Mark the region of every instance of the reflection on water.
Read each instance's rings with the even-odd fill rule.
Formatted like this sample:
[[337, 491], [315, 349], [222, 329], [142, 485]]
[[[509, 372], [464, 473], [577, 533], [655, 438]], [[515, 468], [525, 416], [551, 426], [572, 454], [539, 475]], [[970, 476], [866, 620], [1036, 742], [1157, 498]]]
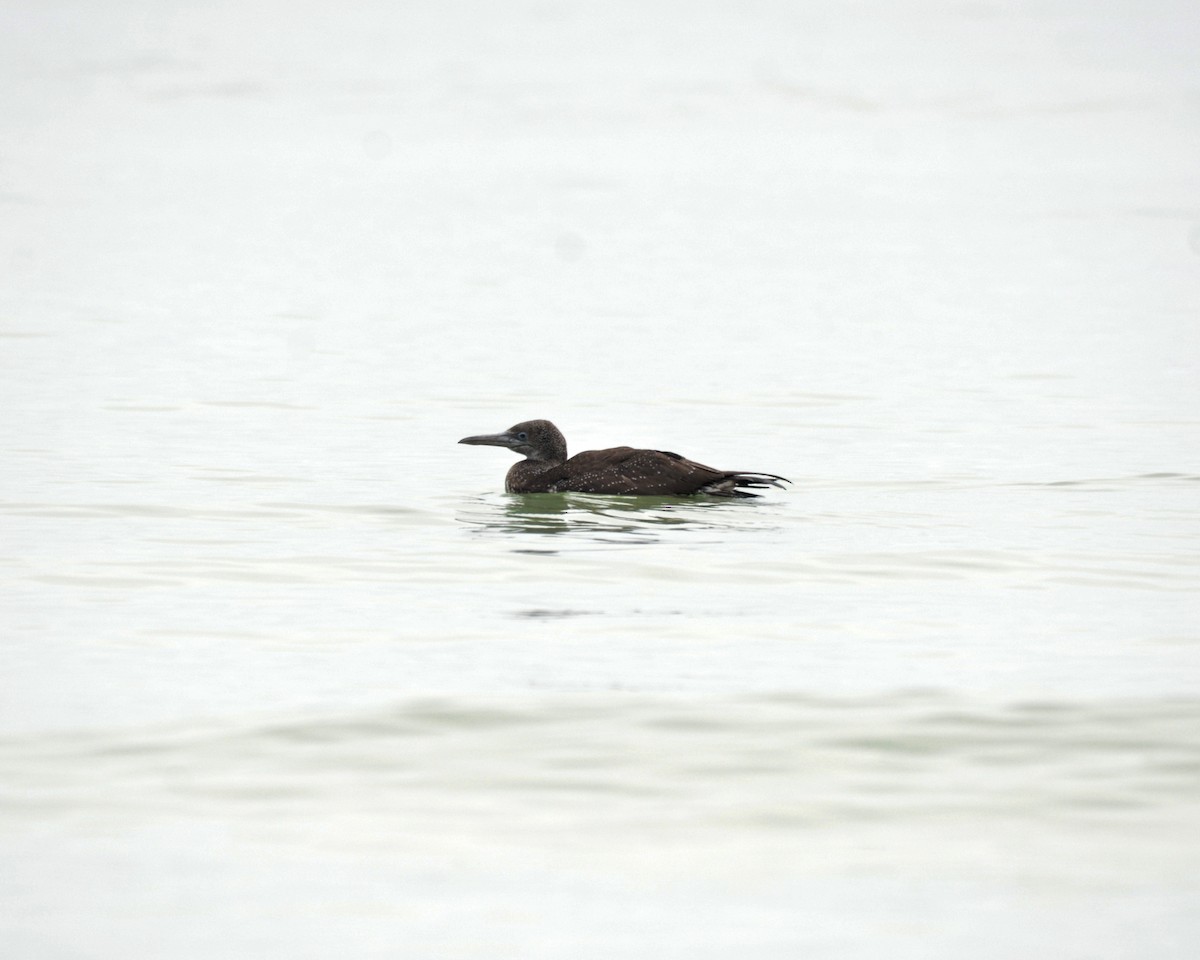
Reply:
[[602, 542], [633, 543], [653, 543], [662, 539], [663, 528], [688, 528], [692, 530], [729, 530], [764, 529], [759, 516], [747, 512], [765, 505], [759, 501], [706, 497], [619, 496], [571, 493], [499, 494], [480, 497], [456, 515], [459, 521], [477, 527], [481, 533], [503, 534], [566, 535]]

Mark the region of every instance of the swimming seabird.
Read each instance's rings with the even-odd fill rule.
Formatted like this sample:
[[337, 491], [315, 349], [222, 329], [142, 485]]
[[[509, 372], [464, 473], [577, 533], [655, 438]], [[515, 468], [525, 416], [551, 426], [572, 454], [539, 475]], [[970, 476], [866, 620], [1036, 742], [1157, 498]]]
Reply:
[[781, 487], [787, 478], [765, 473], [720, 470], [693, 461], [673, 452], [624, 446], [583, 452], [568, 459], [566, 439], [556, 426], [548, 420], [537, 419], [518, 423], [502, 433], [465, 437], [458, 443], [506, 447], [525, 457], [510, 468], [506, 476], [505, 489], [510, 493], [582, 492], [587, 493], [641, 495], [682, 495], [705, 494], [728, 497], [757, 497], [744, 488]]

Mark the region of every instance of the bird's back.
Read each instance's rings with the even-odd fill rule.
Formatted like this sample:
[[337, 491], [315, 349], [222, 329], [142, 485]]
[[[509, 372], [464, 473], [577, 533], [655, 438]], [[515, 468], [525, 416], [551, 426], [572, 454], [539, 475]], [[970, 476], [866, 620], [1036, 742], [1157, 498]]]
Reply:
[[729, 496], [754, 496], [738, 488], [745, 486], [766, 486], [778, 479], [770, 475], [723, 471], [692, 461], [674, 452], [623, 447], [585, 451], [528, 479], [531, 483], [513, 492], [576, 492], [635, 495], [686, 495], [700, 493]]

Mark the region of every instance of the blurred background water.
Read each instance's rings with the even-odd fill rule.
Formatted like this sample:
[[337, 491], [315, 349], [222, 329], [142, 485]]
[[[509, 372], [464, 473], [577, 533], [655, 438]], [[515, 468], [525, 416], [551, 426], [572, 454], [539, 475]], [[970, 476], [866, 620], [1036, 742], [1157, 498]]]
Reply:
[[[1191, 958], [1200, 890], [1200, 603], [1200, 19], [1186, 2], [814, 3], [113, 3], [15, 2], [0, 5], [0, 650], [0, 943], [11, 957], [766, 957]], [[575, 450], [621, 444], [667, 448], [715, 465], [790, 475], [795, 487], [747, 502], [503, 495], [508, 454], [454, 443], [534, 416], [555, 419]]]

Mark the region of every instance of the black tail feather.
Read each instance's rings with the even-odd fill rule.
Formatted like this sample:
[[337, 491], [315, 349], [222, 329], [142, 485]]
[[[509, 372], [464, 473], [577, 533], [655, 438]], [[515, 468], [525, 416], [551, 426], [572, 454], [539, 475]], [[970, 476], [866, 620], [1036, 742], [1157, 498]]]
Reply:
[[772, 487], [783, 489], [783, 483], [792, 483], [789, 479], [781, 476], [763, 473], [731, 472], [719, 480], [705, 486], [700, 492], [716, 496], [751, 498], [760, 496], [742, 488], [761, 489]]

